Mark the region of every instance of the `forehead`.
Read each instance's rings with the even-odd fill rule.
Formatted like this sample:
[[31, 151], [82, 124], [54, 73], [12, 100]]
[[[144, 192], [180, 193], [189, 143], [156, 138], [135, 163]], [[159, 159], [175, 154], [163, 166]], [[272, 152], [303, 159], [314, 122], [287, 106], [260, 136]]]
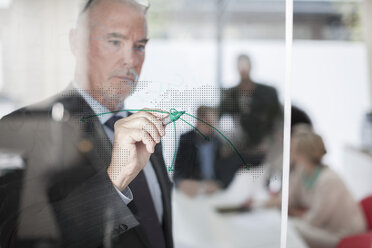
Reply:
[[250, 65], [250, 61], [246, 59], [239, 59], [238, 62], [239, 65], [244, 66]]
[[117, 1], [107, 1], [99, 1], [88, 13], [88, 18], [90, 25], [94, 26], [98, 25], [110, 31], [115, 30], [127, 30], [136, 31], [144, 33], [146, 28], [146, 19], [144, 14], [142, 10], [133, 6]]

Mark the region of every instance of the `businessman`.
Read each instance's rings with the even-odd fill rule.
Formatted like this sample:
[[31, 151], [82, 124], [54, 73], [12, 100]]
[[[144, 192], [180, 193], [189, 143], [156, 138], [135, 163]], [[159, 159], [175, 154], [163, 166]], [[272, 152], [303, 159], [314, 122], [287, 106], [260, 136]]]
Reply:
[[196, 129], [204, 135], [203, 136], [194, 130], [189, 131], [181, 136], [175, 164], [174, 179], [177, 187], [183, 192], [191, 197], [192, 197], [199, 193], [204, 193], [209, 194], [215, 192], [223, 186], [223, 181], [218, 173], [218, 165], [221, 159], [220, 154], [221, 142], [212, 128], [199, 120], [201, 120], [213, 126], [216, 126], [218, 121], [218, 114], [216, 108], [204, 106], [200, 106], [197, 110], [197, 115], [198, 119]]
[[[74, 119], [90, 116], [86, 121], [80, 123], [81, 133], [76, 144], [72, 143], [66, 150], [76, 148], [78, 156], [74, 159], [64, 158], [54, 163], [63, 165], [49, 173], [45, 191], [60, 233], [60, 240], [54, 243], [64, 247], [173, 247], [171, 217], [170, 194], [171, 183], [165, 168], [160, 141], [165, 132], [162, 120], [167, 115], [151, 112], [141, 111], [134, 113], [116, 112], [124, 108], [125, 99], [134, 91], [144, 61], [147, 36], [146, 11], [148, 7], [147, 1], [129, 0], [89, 0], [80, 14], [76, 27], [70, 33], [71, 50], [76, 60], [75, 78], [69, 87], [59, 95], [41, 103], [18, 110], [5, 117], [3, 121], [10, 121], [22, 118], [32, 118], [41, 113], [53, 113], [56, 103], [62, 104], [64, 110]], [[0, 224], [2, 247], [17, 246], [17, 236], [11, 231], [11, 237], [5, 237], [6, 228]], [[66, 134], [65, 141], [75, 139]], [[111, 114], [99, 115], [99, 113], [115, 112]]]
[[265, 158], [272, 144], [280, 122], [281, 122], [281, 108], [275, 88], [264, 84], [253, 81], [251, 75], [252, 65], [250, 57], [242, 53], [237, 60], [237, 68], [240, 75], [240, 83], [235, 87], [222, 90], [220, 109], [220, 115], [230, 115], [234, 120], [235, 125], [234, 136], [236, 136], [234, 142], [241, 151], [248, 164], [255, 166], [261, 165]]

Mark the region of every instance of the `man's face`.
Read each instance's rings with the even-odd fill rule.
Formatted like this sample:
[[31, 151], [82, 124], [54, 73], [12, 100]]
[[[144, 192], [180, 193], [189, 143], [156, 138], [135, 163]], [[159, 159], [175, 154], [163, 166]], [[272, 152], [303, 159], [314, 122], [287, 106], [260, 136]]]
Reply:
[[[216, 113], [212, 111], [203, 116], [197, 118], [199, 118], [205, 122], [206, 122], [212, 126], [215, 127], [218, 125], [218, 117]], [[208, 125], [200, 121], [197, 121], [197, 128], [205, 135], [209, 136], [213, 134], [214, 132], [213, 128], [212, 128]]]
[[248, 79], [250, 76], [251, 66], [249, 61], [244, 59], [242, 59], [238, 61], [238, 70], [241, 77], [241, 79]]
[[86, 80], [84, 88], [90, 92], [94, 98], [111, 109], [116, 109], [120, 108], [123, 101], [134, 89], [141, 71], [145, 56], [145, 48], [147, 41], [147, 33], [146, 20], [142, 11], [122, 3], [114, 1], [99, 1], [88, 13], [86, 25], [88, 29], [86, 36], [86, 41], [87, 47], [83, 49], [82, 58], [77, 58], [78, 70], [82, 68]]

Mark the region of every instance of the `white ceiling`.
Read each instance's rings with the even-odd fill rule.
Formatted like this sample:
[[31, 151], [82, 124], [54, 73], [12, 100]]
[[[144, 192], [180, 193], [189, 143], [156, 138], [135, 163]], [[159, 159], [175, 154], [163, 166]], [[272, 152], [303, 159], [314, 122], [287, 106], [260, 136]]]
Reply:
[[8, 8], [10, 5], [12, 1], [13, 0], [0, 0], [0, 8]]

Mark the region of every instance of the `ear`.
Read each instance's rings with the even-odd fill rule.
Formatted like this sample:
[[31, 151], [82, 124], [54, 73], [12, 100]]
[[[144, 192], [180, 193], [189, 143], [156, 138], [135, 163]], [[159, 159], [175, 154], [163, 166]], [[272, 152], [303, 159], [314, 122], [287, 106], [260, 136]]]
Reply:
[[69, 33], [69, 38], [70, 48], [72, 53], [76, 58], [78, 46], [77, 35], [77, 31], [74, 27], [74, 29], [71, 29]]

